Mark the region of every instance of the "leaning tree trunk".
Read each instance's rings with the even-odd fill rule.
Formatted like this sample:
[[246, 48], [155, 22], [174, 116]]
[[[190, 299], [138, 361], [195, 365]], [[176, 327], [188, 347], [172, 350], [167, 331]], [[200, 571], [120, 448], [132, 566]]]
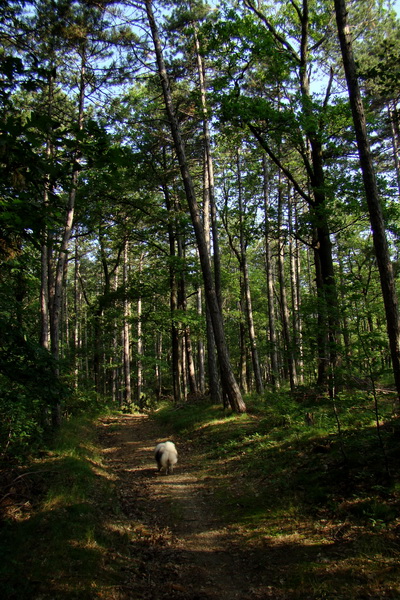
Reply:
[[182, 180], [195, 233], [201, 266], [207, 303], [210, 313], [219, 361], [223, 388], [228, 398], [231, 408], [236, 412], [245, 412], [246, 408], [240, 390], [233, 373], [228, 352], [223, 323], [222, 315], [216, 292], [201, 218], [187, 159], [183, 140], [181, 136], [179, 124], [175, 114], [169, 80], [164, 61], [161, 43], [153, 13], [151, 0], [146, 0], [145, 4], [156, 55], [158, 68], [165, 104], [175, 148], [179, 162]]
[[359, 154], [360, 163], [369, 213], [377, 262], [379, 270], [381, 286], [385, 309], [389, 341], [394, 375], [398, 398], [400, 403], [400, 326], [398, 302], [393, 271], [388, 244], [386, 236], [381, 203], [378, 190], [369, 142], [363, 105], [358, 80], [356, 65], [353, 53], [351, 36], [347, 18], [346, 0], [334, 0], [338, 33], [341, 49], [354, 125]]

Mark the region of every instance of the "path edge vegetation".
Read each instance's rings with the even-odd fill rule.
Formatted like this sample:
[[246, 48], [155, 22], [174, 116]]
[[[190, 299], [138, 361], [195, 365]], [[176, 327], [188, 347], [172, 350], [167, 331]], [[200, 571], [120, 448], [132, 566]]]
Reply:
[[[148, 417], [156, 420], [155, 431], [164, 430], [174, 437], [185, 456], [185, 461], [201, 481], [223, 526], [238, 546], [250, 548], [264, 558], [272, 547], [283, 553], [288, 548], [296, 551], [296, 564], [286, 564], [283, 558], [278, 581], [270, 583], [290, 598], [399, 597], [398, 544], [400, 492], [398, 457], [400, 427], [397, 419], [391, 416], [391, 401], [385, 399], [379, 416], [380, 428], [376, 427], [373, 399], [355, 394], [342, 399], [335, 415], [328, 398], [321, 398], [311, 414], [305, 398], [300, 401], [283, 392], [260, 402], [256, 397], [245, 398], [249, 412], [239, 415], [202, 399], [180, 406], [167, 403]], [[115, 493], [117, 483], [102, 462], [96, 423], [99, 416], [73, 417], [62, 426], [51, 449], [41, 452], [28, 463], [12, 472], [14, 479], [3, 487], [2, 509], [6, 516], [2, 528], [2, 567], [0, 573], [4, 598], [60, 597], [103, 598], [120, 583], [126, 549], [131, 535]], [[340, 436], [337, 427], [338, 417], [342, 423]]]
[[119, 506], [115, 499], [114, 477], [103, 464], [101, 447], [97, 429], [98, 412], [87, 415], [75, 416], [62, 424], [46, 448], [38, 451], [23, 464], [1, 471], [3, 495], [1, 499], [2, 519], [0, 549], [3, 558], [0, 570], [0, 586], [3, 598], [97, 598], [109, 588], [119, 583], [113, 570], [105, 567], [108, 552], [114, 552], [113, 560], [118, 564], [118, 549], [126, 540], [124, 531], [108, 527], [109, 519], [117, 524], [119, 517]]

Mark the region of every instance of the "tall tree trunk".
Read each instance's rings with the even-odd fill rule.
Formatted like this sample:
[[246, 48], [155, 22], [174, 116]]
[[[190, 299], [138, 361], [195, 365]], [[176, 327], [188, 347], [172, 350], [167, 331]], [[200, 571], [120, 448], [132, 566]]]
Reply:
[[240, 390], [233, 373], [229, 357], [225, 336], [222, 315], [216, 292], [210, 264], [210, 260], [205, 238], [203, 226], [185, 151], [184, 143], [181, 136], [179, 124], [175, 114], [169, 80], [164, 61], [161, 43], [153, 13], [151, 0], [145, 0], [146, 9], [156, 54], [158, 68], [165, 104], [175, 148], [179, 163], [182, 179], [194, 229], [198, 248], [204, 283], [207, 304], [209, 308], [220, 366], [223, 389], [227, 396], [231, 407], [236, 412], [245, 412], [246, 408]]
[[[42, 347], [48, 350], [50, 349], [50, 295], [49, 282], [50, 264], [49, 233], [46, 224], [42, 233], [41, 254], [41, 278], [40, 301], [41, 326], [40, 335], [40, 343]], [[48, 79], [48, 112], [49, 123], [53, 122], [52, 121], [54, 96], [54, 71], [50, 67]], [[43, 203], [45, 208], [48, 206], [50, 189], [50, 177], [46, 174], [43, 196]], [[53, 153], [53, 146], [51, 138], [51, 134], [49, 134], [46, 144], [46, 157], [48, 161]]]
[[170, 196], [170, 191], [164, 182], [163, 190], [166, 206], [168, 213], [168, 229], [169, 251], [170, 260], [169, 265], [170, 304], [171, 339], [172, 357], [172, 381], [174, 402], [178, 404], [181, 402], [180, 369], [179, 364], [180, 360], [179, 335], [178, 327], [176, 321], [176, 317], [178, 305], [178, 290], [175, 263], [174, 259], [176, 255], [176, 249], [175, 216], [173, 202]]
[[[205, 394], [205, 359], [204, 344], [203, 340], [201, 336], [199, 336], [197, 344], [197, 352], [198, 374], [198, 386], [200, 394], [203, 395]], [[202, 316], [202, 291], [200, 285], [197, 290], [196, 298], [197, 314], [199, 318]]]
[[264, 389], [262, 379], [257, 346], [254, 322], [252, 304], [248, 267], [247, 258], [247, 250], [246, 246], [244, 217], [246, 212], [243, 200], [243, 193], [241, 176], [240, 155], [238, 151], [237, 156], [237, 169], [238, 191], [239, 209], [240, 231], [240, 264], [242, 272], [247, 322], [253, 369], [257, 393], [262, 394]]
[[163, 346], [163, 339], [161, 331], [156, 331], [154, 344], [155, 348], [155, 356], [156, 360], [155, 365], [155, 386], [154, 386], [157, 399], [161, 397], [162, 389], [162, 371], [161, 366]]
[[124, 245], [123, 264], [123, 277], [124, 299], [123, 330], [122, 334], [123, 344], [123, 362], [124, 384], [124, 399], [125, 405], [129, 406], [132, 401], [131, 376], [131, 366], [130, 343], [130, 320], [131, 312], [130, 301], [127, 296], [128, 278], [128, 271], [129, 267], [128, 260], [128, 250], [129, 244], [127, 238]]
[[[326, 304], [325, 319], [320, 321], [322, 326], [326, 329], [329, 342], [327, 349], [329, 354], [323, 359], [334, 368], [337, 361], [337, 346], [336, 339], [339, 326], [337, 294], [327, 209], [327, 199], [321, 137], [325, 126], [324, 115], [317, 119], [313, 107], [313, 100], [310, 92], [309, 39], [309, 0], [303, 0], [301, 4], [293, 2], [301, 26], [300, 39], [300, 50], [299, 55], [282, 35], [278, 33], [268, 19], [251, 0], [245, 0], [245, 4], [261, 19], [282, 49], [297, 63], [299, 70], [301, 105], [306, 139], [309, 146], [309, 151], [303, 150], [301, 155], [306, 171], [309, 175], [312, 189], [312, 197], [304, 191], [290, 171], [285, 167], [280, 159], [265, 140], [260, 130], [249, 122], [249, 128], [274, 162], [294, 186], [296, 190], [309, 204], [311, 218], [317, 234], [317, 244], [316, 249], [319, 254], [319, 260], [322, 286], [321, 291], [321, 299]], [[324, 108], [326, 107], [330, 94], [333, 73], [331, 75], [326, 92]], [[326, 373], [321, 371], [321, 375]]]
[[296, 372], [301, 380], [303, 380], [302, 368], [303, 364], [302, 358], [303, 354], [300, 315], [300, 286], [298, 280], [297, 260], [298, 256], [298, 246], [294, 234], [294, 213], [297, 211], [289, 189], [288, 196], [288, 215], [289, 237], [289, 251], [290, 273], [292, 314], [293, 344], [296, 350], [294, 356]]
[[268, 314], [269, 343], [270, 349], [269, 353], [271, 364], [271, 380], [274, 387], [279, 387], [279, 370], [277, 344], [276, 323], [274, 297], [274, 282], [272, 264], [272, 255], [270, 235], [270, 217], [269, 194], [269, 186], [267, 165], [267, 161], [265, 155], [263, 155], [263, 185], [265, 236], [265, 258], [267, 286]]
[[393, 158], [396, 172], [398, 193], [400, 194], [400, 134], [399, 127], [397, 106], [395, 101], [390, 101], [387, 106], [388, 112], [391, 128], [392, 136]]
[[[183, 337], [182, 344], [182, 355], [183, 363], [182, 374], [184, 378], [183, 386], [186, 390], [186, 380], [188, 380], [190, 392], [195, 395], [198, 393], [193, 354], [192, 344], [189, 324], [182, 324]], [[187, 299], [186, 282], [184, 269], [180, 269], [179, 285], [178, 292], [178, 307], [185, 316], [187, 311]], [[184, 266], [186, 258], [181, 234], [177, 234], [177, 239], [178, 255], [182, 264]]]
[[[206, 322], [207, 344], [207, 363], [208, 375], [209, 391], [211, 399], [214, 404], [222, 404], [222, 397], [220, 381], [220, 376], [216, 352], [215, 341], [212, 323], [208, 306], [206, 301]], [[207, 153], [205, 150], [203, 180], [203, 226], [206, 243], [209, 256], [211, 256], [211, 209], [210, 205], [211, 187], [209, 181], [209, 173]]]
[[[142, 298], [139, 292], [139, 296], [137, 300], [137, 385], [136, 389], [137, 399], [137, 403], [140, 409], [143, 409], [142, 395], [143, 391], [143, 351], [144, 347], [143, 345], [142, 322]], [[141, 276], [143, 269], [144, 252], [142, 252], [139, 258], [139, 276]], [[139, 290], [141, 288], [139, 280]]]
[[[119, 393], [119, 368], [115, 364], [115, 358], [118, 354], [119, 336], [119, 325], [116, 318], [113, 321], [112, 346], [113, 351], [112, 354], [112, 362], [113, 364], [111, 372], [111, 390], [112, 400], [115, 404], [118, 402], [120, 409], [122, 405], [121, 397]], [[114, 291], [118, 290], [119, 280], [119, 270], [117, 266], [114, 274], [113, 287]]]
[[74, 318], [73, 323], [72, 346], [72, 356], [74, 380], [74, 388], [77, 389], [79, 382], [79, 374], [78, 351], [81, 347], [80, 332], [80, 316], [82, 301], [82, 295], [80, 285], [80, 262], [78, 241], [76, 238], [75, 242], [74, 265]]
[[347, 18], [346, 0], [334, 0], [338, 33], [343, 60], [359, 155], [362, 174], [372, 230], [374, 246], [379, 270], [381, 286], [385, 309], [387, 326], [394, 376], [398, 398], [400, 403], [400, 326], [398, 302], [395, 284], [395, 280], [386, 236], [381, 203], [377, 186], [373, 162], [369, 142], [364, 111], [353, 52], [351, 36]]
[[240, 316], [239, 323], [239, 346], [240, 350], [239, 373], [239, 381], [241, 388], [245, 394], [248, 392], [248, 380], [247, 357], [246, 337], [245, 314], [245, 294], [243, 282], [243, 278], [240, 276], [240, 291], [241, 295], [240, 302], [238, 302], [238, 307]]
[[283, 233], [282, 215], [283, 211], [282, 202], [282, 186], [279, 180], [278, 199], [278, 224], [279, 236], [278, 267], [278, 271], [280, 287], [280, 297], [283, 335], [286, 348], [286, 361], [288, 369], [291, 391], [297, 386], [297, 377], [294, 356], [293, 346], [290, 333], [289, 316], [289, 311], [287, 302], [287, 298], [285, 282], [284, 263], [284, 247], [285, 243]]
[[[196, 24], [193, 24], [194, 35], [202, 112], [203, 116], [204, 167], [203, 180], [203, 227], [209, 256], [211, 256], [211, 245], [210, 224], [212, 231], [214, 278], [216, 293], [220, 308], [222, 307], [221, 292], [221, 274], [219, 240], [216, 213], [214, 171], [211, 147], [211, 138], [207, 104], [205, 67], [201, 53]], [[208, 366], [210, 393], [213, 403], [218, 404], [222, 403], [220, 380], [216, 355], [215, 340], [210, 316], [207, 308], [206, 326], [207, 330]]]
[[[50, 321], [51, 343], [51, 348], [52, 354], [57, 364], [59, 360], [60, 344], [60, 331], [63, 291], [65, 267], [67, 259], [68, 248], [73, 226], [74, 218], [76, 193], [79, 173], [79, 159], [80, 153], [78, 149], [74, 153], [73, 161], [74, 161], [69, 194], [66, 210], [65, 221], [55, 272], [54, 285], [54, 293], [51, 304]], [[83, 46], [81, 54], [81, 61], [80, 80], [78, 104], [78, 125], [79, 131], [83, 129], [85, 90], [86, 52]], [[58, 427], [61, 423], [61, 401], [57, 401], [52, 411], [52, 418], [53, 426]], [[56, 370], [56, 376], [59, 376], [59, 370], [57, 365]]]

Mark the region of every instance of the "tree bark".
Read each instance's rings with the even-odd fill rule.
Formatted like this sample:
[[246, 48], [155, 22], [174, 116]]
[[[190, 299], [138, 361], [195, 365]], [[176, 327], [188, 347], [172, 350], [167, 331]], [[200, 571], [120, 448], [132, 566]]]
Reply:
[[[310, 91], [309, 69], [309, 0], [303, 0], [301, 9], [298, 3], [293, 2], [301, 27], [299, 53], [295, 51], [289, 40], [278, 32], [264, 14], [254, 5], [253, 0], [245, 0], [245, 4], [261, 19], [283, 50], [289, 54], [299, 68], [301, 107], [304, 119], [305, 134], [309, 148], [304, 147], [300, 152], [306, 171], [310, 179], [312, 190], [312, 197], [304, 191], [288, 168], [285, 168], [282, 162], [265, 141], [260, 131], [249, 122], [249, 128], [274, 162], [294, 186], [296, 191], [306, 200], [310, 208], [310, 215], [317, 234], [317, 242], [316, 249], [318, 253], [322, 280], [321, 297], [326, 305], [326, 319], [320, 320], [322, 325], [327, 331], [329, 343], [327, 347], [328, 355], [320, 358], [334, 369], [337, 361], [337, 346], [336, 339], [339, 326], [337, 294], [329, 226], [327, 215], [327, 203], [325, 178], [321, 139], [325, 123], [323, 115], [317, 120], [313, 108], [313, 102]], [[327, 87], [325, 103], [329, 100], [331, 84], [331, 78]]]
[[370, 220], [376, 257], [379, 270], [381, 286], [385, 309], [388, 335], [394, 376], [398, 398], [400, 403], [400, 326], [398, 302], [393, 271], [388, 244], [386, 236], [381, 203], [378, 190], [365, 119], [364, 109], [359, 86], [356, 65], [353, 53], [352, 40], [348, 23], [346, 4], [345, 0], [334, 0], [338, 33], [342, 55], [359, 155], [360, 164], [362, 173]]
[[[142, 298], [139, 291], [139, 296], [137, 299], [137, 382], [136, 387], [137, 403], [140, 409], [143, 409], [144, 405], [142, 397], [143, 389], [143, 360], [144, 348], [142, 326]], [[141, 275], [143, 270], [144, 252], [141, 252], [139, 259], [139, 275]], [[139, 282], [139, 290], [142, 288]]]
[[269, 350], [271, 365], [271, 379], [273, 386], [279, 388], [279, 369], [277, 345], [276, 323], [274, 297], [274, 283], [272, 263], [272, 255], [270, 235], [270, 228], [269, 224], [270, 220], [269, 194], [268, 181], [267, 163], [265, 155], [263, 155], [263, 186], [264, 208], [264, 213], [265, 253], [265, 259], [267, 286], [268, 314], [269, 341], [270, 351]]
[[124, 384], [124, 399], [125, 405], [129, 406], [132, 401], [131, 378], [131, 368], [130, 345], [130, 317], [131, 313], [130, 306], [130, 302], [127, 296], [128, 274], [128, 240], [125, 240], [124, 246], [123, 269], [124, 303], [123, 328], [122, 336], [123, 344], [123, 362]]
[[264, 388], [262, 380], [254, 323], [250, 285], [247, 258], [247, 252], [244, 227], [244, 222], [245, 208], [243, 204], [243, 196], [240, 161], [240, 156], [238, 151], [237, 156], [237, 172], [238, 186], [239, 208], [240, 230], [240, 265], [242, 273], [248, 331], [253, 369], [257, 393], [262, 395]]
[[[221, 295], [221, 274], [219, 240], [216, 217], [214, 172], [211, 148], [211, 139], [206, 97], [205, 67], [200, 50], [200, 45], [195, 24], [193, 24], [194, 35], [202, 111], [203, 115], [204, 168], [203, 179], [203, 227], [209, 256], [211, 256], [211, 231], [212, 229], [213, 252], [214, 279], [217, 298], [221, 309], [222, 304]], [[216, 355], [215, 340], [210, 316], [207, 308], [206, 325], [207, 329], [208, 365], [208, 376], [211, 398], [216, 405], [222, 403], [220, 380]]]
[[[197, 344], [197, 352], [198, 374], [198, 388], [201, 395], [205, 395], [205, 359], [204, 344], [203, 339], [199, 336]], [[200, 319], [201, 318], [202, 312], [202, 291], [200, 285], [197, 290], [196, 297], [196, 301], [197, 313]]]
[[176, 317], [178, 304], [178, 289], [175, 265], [176, 247], [176, 240], [174, 208], [168, 187], [164, 182], [163, 190], [166, 206], [168, 213], [168, 229], [169, 251], [170, 260], [169, 265], [170, 304], [171, 339], [172, 357], [172, 381], [174, 402], [178, 404], [181, 402], [180, 364], [179, 332], [176, 321]]
[[284, 265], [284, 243], [282, 221], [282, 186], [279, 180], [278, 199], [278, 223], [279, 237], [278, 242], [279, 246], [278, 253], [278, 272], [280, 288], [280, 295], [282, 324], [283, 336], [285, 341], [286, 351], [286, 359], [289, 375], [290, 385], [292, 392], [297, 385], [297, 376], [294, 355], [293, 345], [290, 334], [289, 317], [289, 311], [287, 302], [287, 298], [285, 282]]
[[203, 277], [207, 304], [209, 308], [220, 366], [223, 389], [227, 395], [231, 408], [236, 412], [245, 412], [246, 408], [240, 390], [233, 373], [230, 361], [226, 342], [222, 316], [216, 292], [211, 269], [209, 256], [199, 209], [189, 168], [184, 145], [181, 135], [178, 121], [175, 114], [171, 91], [156, 23], [153, 14], [151, 0], [144, 0], [156, 55], [158, 68], [166, 110], [168, 117], [175, 148], [179, 163], [182, 180], [196, 237]]

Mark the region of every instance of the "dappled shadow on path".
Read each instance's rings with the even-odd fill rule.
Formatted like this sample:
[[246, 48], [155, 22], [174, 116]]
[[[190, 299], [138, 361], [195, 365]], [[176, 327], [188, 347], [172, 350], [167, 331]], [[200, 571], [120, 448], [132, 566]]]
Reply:
[[[356, 571], [358, 567], [347, 560], [353, 550], [342, 541], [304, 542], [301, 536], [283, 537], [279, 540], [245, 543], [240, 535], [221, 521], [213, 510], [213, 494], [206, 481], [198, 478], [190, 453], [183, 444], [178, 444], [179, 463], [172, 477], [158, 474], [153, 456], [154, 445], [158, 442], [167, 439], [176, 440], [166, 432], [157, 429], [158, 425], [141, 415], [104, 420], [102, 427], [105, 459], [118, 478], [116, 487], [123, 512], [131, 527], [131, 531], [119, 593], [121, 599], [165, 600], [173, 598], [184, 600], [251, 600], [273, 598], [277, 600], [313, 599], [326, 598], [326, 590], [337, 589], [337, 594], [328, 596], [333, 600], [375, 597], [365, 594], [366, 573]], [[297, 588], [295, 582], [302, 578], [302, 573], [311, 582], [306, 594]], [[348, 580], [352, 580], [351, 597], [348, 586]]]
[[[110, 466], [119, 476], [118, 486], [120, 503], [126, 516], [134, 521], [135, 532], [131, 541], [131, 551], [140, 564], [139, 573], [142, 583], [135, 580], [131, 581], [132, 599], [139, 590], [143, 598], [155, 599], [172, 598], [185, 598], [192, 600], [199, 598], [242, 598], [246, 584], [247, 575], [237, 563], [241, 560], [232, 549], [225, 547], [224, 532], [213, 515], [206, 487], [191, 471], [190, 456], [186, 455], [185, 449], [178, 446], [179, 462], [173, 475], [167, 476], [157, 472], [153, 454], [156, 443], [173, 437], [157, 430], [157, 425], [144, 417], [134, 417], [103, 421], [103, 439], [105, 443], [105, 457]], [[130, 597], [125, 587], [126, 598]]]

